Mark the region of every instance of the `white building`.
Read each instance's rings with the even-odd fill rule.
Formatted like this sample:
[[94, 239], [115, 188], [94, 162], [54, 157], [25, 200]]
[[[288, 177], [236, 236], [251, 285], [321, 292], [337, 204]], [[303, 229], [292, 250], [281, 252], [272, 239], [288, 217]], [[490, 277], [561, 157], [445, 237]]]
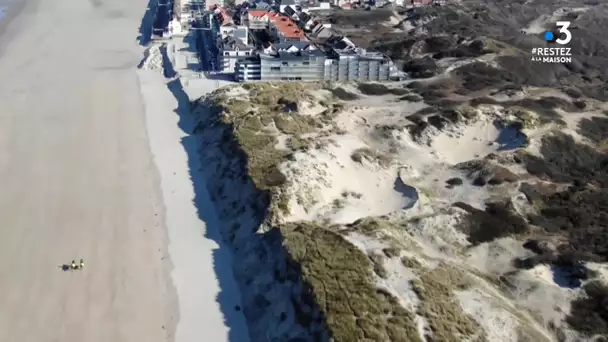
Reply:
[[171, 36], [186, 36], [184, 35], [188, 33], [183, 30], [183, 29], [181, 21], [176, 17], [175, 16], [171, 22], [170, 22], [168, 26], [169, 34]]
[[222, 72], [229, 73], [234, 73], [237, 61], [241, 59], [250, 57], [254, 55], [254, 47], [250, 43], [249, 30], [246, 26], [227, 25], [219, 27], [222, 35], [222, 45], [220, 48], [221, 53], [220, 64], [222, 68]]

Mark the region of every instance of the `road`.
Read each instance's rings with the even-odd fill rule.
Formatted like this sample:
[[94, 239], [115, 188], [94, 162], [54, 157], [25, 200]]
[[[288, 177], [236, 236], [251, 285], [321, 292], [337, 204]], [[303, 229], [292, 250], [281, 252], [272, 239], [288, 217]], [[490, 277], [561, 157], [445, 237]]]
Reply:
[[[22, 12], [2, 33], [0, 44], [0, 183], [0, 341], [29, 342], [153, 342], [170, 340], [176, 319], [175, 294], [168, 274], [167, 243], [158, 175], [150, 153], [138, 81], [134, 66], [139, 62], [141, 52], [136, 40], [139, 25], [147, 4], [145, 0], [33, 0], [27, 2]], [[82, 271], [64, 273], [56, 266], [82, 256], [87, 266]]]

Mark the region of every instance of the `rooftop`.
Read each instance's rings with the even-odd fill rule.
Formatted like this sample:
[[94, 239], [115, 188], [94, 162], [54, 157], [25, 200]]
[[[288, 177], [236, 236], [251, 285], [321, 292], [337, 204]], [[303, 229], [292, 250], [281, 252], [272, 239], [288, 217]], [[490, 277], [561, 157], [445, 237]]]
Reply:
[[248, 50], [252, 49], [252, 47], [246, 44], [240, 39], [236, 39], [233, 37], [227, 37], [222, 40], [222, 42], [224, 46], [224, 50], [232, 50], [236, 49], [243, 50]]
[[232, 20], [231, 16], [227, 11], [226, 9], [216, 4], [209, 6], [209, 9], [215, 12], [219, 17], [221, 24], [221, 25], [225, 25], [232, 24]]
[[251, 17], [255, 17], [259, 18], [263, 17], [267, 18], [286, 39], [296, 39], [305, 40], [306, 38], [304, 33], [291, 18], [280, 14], [273, 11], [259, 10], [249, 10], [248, 13]]
[[269, 12], [273, 15], [269, 16], [270, 20], [281, 34], [284, 37], [288, 39], [300, 39], [305, 38], [304, 32], [302, 31], [292, 19], [288, 17], [274, 12]]
[[299, 41], [297, 42], [286, 42], [274, 44], [274, 49], [278, 51], [284, 50], [288, 50], [293, 47], [294, 47], [299, 50], [306, 50], [312, 47], [314, 48], [314, 45], [310, 42]]
[[285, 51], [280, 51], [276, 53], [271, 54], [267, 53], [260, 53], [259, 55], [261, 59], [271, 59], [292, 60], [296, 60], [305, 58], [310, 57], [321, 57], [326, 55], [322, 51], [316, 50], [312, 50], [310, 51], [301, 51], [294, 53], [289, 52]]

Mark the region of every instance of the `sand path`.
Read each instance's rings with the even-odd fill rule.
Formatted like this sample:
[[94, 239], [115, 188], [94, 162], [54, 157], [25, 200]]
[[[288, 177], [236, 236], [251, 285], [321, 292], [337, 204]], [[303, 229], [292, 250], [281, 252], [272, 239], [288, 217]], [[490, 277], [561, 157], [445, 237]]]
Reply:
[[[137, 77], [134, 67], [139, 61], [141, 49], [135, 40], [146, 0], [64, 0], [42, 1], [32, 0], [2, 33], [0, 64], [0, 243], [0, 341], [39, 342], [104, 342], [165, 341], [172, 332], [174, 312], [172, 286], [168, 276], [167, 242], [157, 173], [150, 153]], [[82, 272], [64, 273], [56, 265], [81, 257], [85, 257], [86, 267]]]

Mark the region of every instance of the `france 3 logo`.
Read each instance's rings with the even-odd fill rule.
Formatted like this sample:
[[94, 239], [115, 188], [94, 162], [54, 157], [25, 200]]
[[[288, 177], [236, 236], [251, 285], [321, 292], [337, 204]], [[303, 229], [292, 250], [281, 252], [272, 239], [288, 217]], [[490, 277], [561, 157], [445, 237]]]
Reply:
[[570, 30], [569, 30], [571, 23], [570, 21], [559, 21], [555, 23], [559, 30], [555, 31], [548, 31], [544, 33], [544, 39], [549, 43], [556, 43], [560, 45], [565, 45], [569, 43], [572, 38], [572, 34]]

